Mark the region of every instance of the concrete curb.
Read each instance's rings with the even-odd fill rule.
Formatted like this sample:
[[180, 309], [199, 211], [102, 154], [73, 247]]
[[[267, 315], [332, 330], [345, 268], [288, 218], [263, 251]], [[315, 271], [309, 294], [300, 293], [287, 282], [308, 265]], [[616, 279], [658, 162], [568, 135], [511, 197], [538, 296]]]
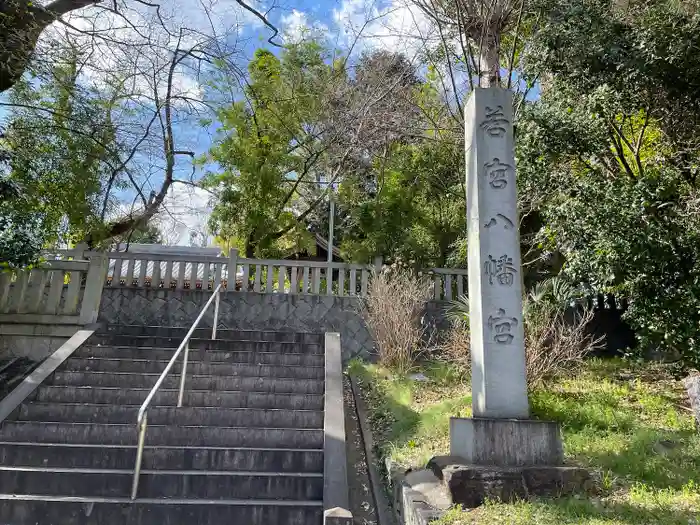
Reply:
[[339, 333], [326, 332], [325, 337], [325, 385], [324, 420], [324, 525], [351, 525], [353, 520], [349, 507], [349, 491], [347, 473], [347, 461], [343, 387], [342, 357], [340, 337]]
[[396, 521], [389, 505], [383, 486], [383, 480], [377, 468], [376, 459], [374, 453], [374, 445], [366, 407], [360, 392], [360, 388], [355, 378], [350, 377], [350, 381], [352, 393], [355, 401], [355, 406], [366, 458], [371, 490], [373, 497], [379, 525], [394, 525]]
[[79, 330], [67, 341], [17, 386], [10, 394], [0, 401], [0, 422], [2, 422], [36, 390], [46, 378], [50, 376], [62, 363], [95, 332], [92, 330]]

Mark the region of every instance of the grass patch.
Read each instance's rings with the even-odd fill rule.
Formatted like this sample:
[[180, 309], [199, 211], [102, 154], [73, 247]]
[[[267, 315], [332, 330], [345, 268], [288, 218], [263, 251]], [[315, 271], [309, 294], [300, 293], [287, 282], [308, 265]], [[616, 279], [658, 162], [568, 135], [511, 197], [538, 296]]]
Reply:
[[[700, 437], [695, 430], [692, 415], [685, 409], [686, 399], [683, 387], [659, 366], [638, 367], [619, 360], [590, 360], [576, 377], [558, 380], [530, 394], [531, 410], [535, 418], [561, 422], [567, 462], [592, 469], [599, 480], [595, 493], [560, 499], [525, 501], [510, 505], [491, 502], [478, 509], [467, 511], [455, 509], [438, 523], [442, 525], [481, 523], [531, 524], [679, 524], [700, 523]], [[471, 399], [468, 378], [457, 366], [443, 363], [425, 363], [415, 372], [425, 374], [427, 382], [393, 375], [390, 371], [376, 365], [352, 362], [348, 371], [362, 383], [379, 453], [404, 467], [422, 467], [433, 456], [449, 451], [449, 417], [471, 415]]]

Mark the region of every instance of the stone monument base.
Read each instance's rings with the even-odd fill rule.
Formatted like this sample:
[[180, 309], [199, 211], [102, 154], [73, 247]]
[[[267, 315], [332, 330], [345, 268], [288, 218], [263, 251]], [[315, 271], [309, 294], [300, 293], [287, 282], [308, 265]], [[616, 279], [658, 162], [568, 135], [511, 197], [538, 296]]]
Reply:
[[554, 497], [588, 489], [592, 482], [589, 472], [584, 469], [563, 466], [563, 447], [558, 423], [534, 420], [478, 418], [450, 418], [450, 456], [439, 456], [432, 459], [427, 467], [444, 486], [452, 504], [473, 508], [482, 504], [487, 499], [511, 502], [533, 496]]
[[508, 467], [545, 466], [557, 466], [563, 464], [563, 447], [558, 423], [533, 420], [477, 418], [450, 418], [450, 455], [462, 458], [466, 464], [488, 466]]
[[452, 504], [472, 508], [482, 505], [486, 499], [507, 502], [526, 499], [532, 496], [545, 497], [558, 497], [592, 489], [593, 481], [588, 471], [582, 468], [557, 466], [537, 466], [505, 467], [469, 465], [463, 458], [452, 456], [438, 456], [429, 461], [428, 468], [442, 483], [449, 495]]

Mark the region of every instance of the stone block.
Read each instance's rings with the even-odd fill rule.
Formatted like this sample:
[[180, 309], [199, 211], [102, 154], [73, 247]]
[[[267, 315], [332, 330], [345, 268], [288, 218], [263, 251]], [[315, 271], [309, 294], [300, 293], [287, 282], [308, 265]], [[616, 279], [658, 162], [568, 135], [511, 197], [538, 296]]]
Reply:
[[324, 520], [324, 525], [353, 525], [353, 518], [351, 513], [346, 509], [336, 507], [325, 511], [323, 516]]
[[439, 519], [452, 504], [450, 496], [440, 479], [430, 470], [421, 469], [404, 473], [396, 472], [392, 475], [393, 491], [393, 504], [400, 516], [400, 520], [403, 525], [426, 525], [435, 519]]
[[515, 466], [558, 465], [563, 464], [563, 447], [558, 423], [532, 420], [473, 418], [450, 418], [450, 455], [461, 457], [469, 464], [480, 465], [490, 465], [502, 467]]
[[501, 467], [472, 465], [466, 464], [464, 458], [452, 456], [437, 456], [429, 462], [428, 467], [442, 483], [449, 495], [451, 503], [461, 505], [468, 508], [474, 508], [483, 504], [486, 499], [507, 502], [512, 502], [534, 496], [541, 497], [557, 497], [591, 489], [594, 484], [588, 470], [575, 467], [553, 466]]
[[[16, 358], [14, 357], [26, 358], [34, 362], [42, 362], [65, 343], [70, 337], [60, 337], [23, 335], [0, 335], [0, 358]], [[74, 332], [78, 330], [78, 326], [70, 326]]]
[[689, 396], [691, 407], [696, 419], [696, 426], [700, 429], [700, 375], [695, 375], [684, 378], [683, 383]]

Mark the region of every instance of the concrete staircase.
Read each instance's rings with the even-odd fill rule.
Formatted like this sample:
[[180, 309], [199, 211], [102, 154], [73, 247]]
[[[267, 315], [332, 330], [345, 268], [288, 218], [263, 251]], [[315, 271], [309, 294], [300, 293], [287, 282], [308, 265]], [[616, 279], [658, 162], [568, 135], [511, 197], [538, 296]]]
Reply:
[[156, 327], [114, 326], [89, 338], [0, 425], [0, 525], [320, 525], [323, 521], [324, 477], [324, 336], [319, 334], [219, 330], [217, 340], [210, 340], [210, 330], [199, 330], [191, 342], [184, 408], [176, 408], [181, 363], [177, 364], [151, 405], [138, 499], [130, 500], [137, 441], [136, 420], [138, 409], [188, 330]]

